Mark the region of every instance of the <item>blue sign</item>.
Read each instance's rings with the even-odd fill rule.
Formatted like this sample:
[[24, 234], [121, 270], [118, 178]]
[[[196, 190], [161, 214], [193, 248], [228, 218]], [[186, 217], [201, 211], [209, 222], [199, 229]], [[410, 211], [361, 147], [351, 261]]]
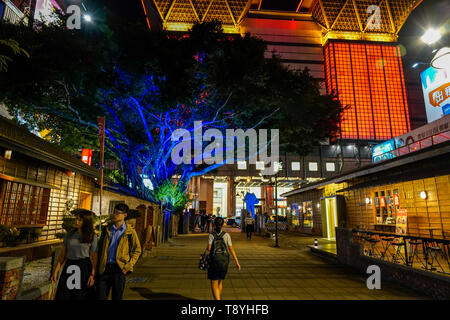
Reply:
[[391, 139], [373, 147], [372, 156], [372, 162], [375, 163], [384, 160], [391, 159], [395, 156], [394, 155], [391, 151], [395, 150], [395, 146], [394, 139]]

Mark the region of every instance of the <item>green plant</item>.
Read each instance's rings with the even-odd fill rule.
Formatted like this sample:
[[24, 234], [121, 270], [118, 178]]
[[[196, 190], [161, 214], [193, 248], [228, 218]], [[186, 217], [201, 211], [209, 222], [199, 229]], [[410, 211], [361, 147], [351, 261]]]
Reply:
[[17, 228], [13, 227], [12, 227], [10, 228], [9, 228], [4, 240], [8, 245], [13, 245], [17, 244], [18, 240], [20, 240], [20, 232]]
[[64, 232], [59, 232], [55, 234], [56, 238], [60, 239], [64, 239], [66, 235], [66, 233]]

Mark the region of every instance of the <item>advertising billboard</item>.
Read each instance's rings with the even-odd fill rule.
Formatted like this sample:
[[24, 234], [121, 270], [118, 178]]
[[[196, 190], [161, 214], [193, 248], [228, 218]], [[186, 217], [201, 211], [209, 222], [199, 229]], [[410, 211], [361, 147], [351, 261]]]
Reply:
[[428, 123], [429, 123], [441, 118], [442, 116], [450, 114], [450, 68], [444, 69], [437, 69], [430, 67], [421, 73], [421, 79], [424, 96], [427, 118]]
[[391, 151], [395, 149], [394, 141], [395, 140], [391, 139], [384, 142], [373, 147], [372, 156], [372, 161], [373, 163], [378, 162], [382, 160], [385, 160], [393, 158], [393, 154], [389, 151]]
[[36, 3], [35, 13], [34, 17], [35, 21], [38, 21], [46, 23], [52, 23], [57, 21], [57, 17], [54, 13], [54, 10], [58, 10], [61, 11], [61, 9], [56, 0], [37, 0]]

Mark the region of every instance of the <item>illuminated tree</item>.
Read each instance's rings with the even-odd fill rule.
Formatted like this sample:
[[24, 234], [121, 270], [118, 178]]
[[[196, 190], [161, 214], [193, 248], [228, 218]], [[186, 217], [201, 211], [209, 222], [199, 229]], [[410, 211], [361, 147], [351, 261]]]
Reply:
[[341, 107], [334, 97], [320, 94], [319, 85], [306, 71], [290, 71], [275, 57], [265, 58], [266, 47], [263, 41], [250, 36], [232, 36], [222, 33], [220, 24], [214, 22], [197, 25], [186, 35], [162, 32], [149, 32], [145, 25], [135, 26], [121, 22], [102, 25], [96, 20], [96, 29], [75, 31], [55, 26], [44, 26], [38, 31], [12, 26], [0, 29], [6, 36], [21, 39], [21, 46], [30, 53], [30, 59], [19, 57], [10, 63], [8, 72], [0, 73], [0, 99], [17, 121], [25, 122], [30, 129], [51, 129], [50, 140], [69, 151], [76, 151], [83, 147], [98, 148], [97, 129], [97, 116], [106, 116], [107, 156], [120, 160], [120, 182], [133, 190], [138, 196], [165, 204], [170, 210], [176, 210], [191, 178], [211, 171], [223, 164], [172, 164], [170, 157], [176, 142], [170, 140], [172, 132], [179, 128], [192, 129], [195, 121], [203, 121], [204, 129], [215, 128], [223, 131], [228, 128], [279, 128], [281, 144], [285, 151], [307, 154], [313, 146], [336, 131]]

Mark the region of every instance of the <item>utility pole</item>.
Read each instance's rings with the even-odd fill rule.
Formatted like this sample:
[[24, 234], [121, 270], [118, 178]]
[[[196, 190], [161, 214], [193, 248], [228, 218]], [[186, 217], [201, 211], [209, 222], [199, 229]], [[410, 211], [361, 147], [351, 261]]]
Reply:
[[278, 171], [277, 174], [275, 176], [275, 213], [275, 247], [279, 247], [278, 240], [278, 204], [277, 197], [278, 199], [277, 188], [277, 179]]

